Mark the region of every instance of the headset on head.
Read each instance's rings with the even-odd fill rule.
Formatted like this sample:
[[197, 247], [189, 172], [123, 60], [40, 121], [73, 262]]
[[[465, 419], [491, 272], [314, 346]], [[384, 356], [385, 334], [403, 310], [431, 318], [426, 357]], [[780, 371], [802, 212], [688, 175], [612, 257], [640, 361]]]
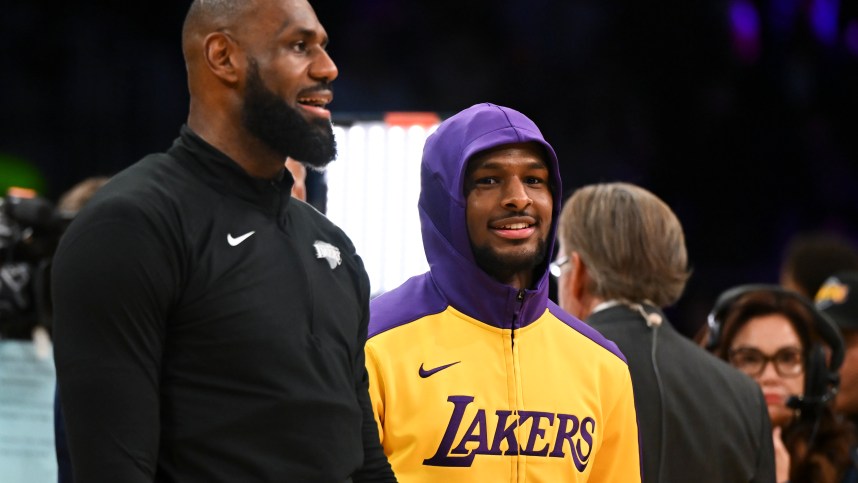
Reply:
[[818, 343], [811, 342], [806, 363], [804, 395], [790, 397], [787, 402], [787, 406], [800, 411], [803, 420], [813, 420], [826, 404], [830, 402], [836, 394], [839, 381], [839, 370], [844, 358], [844, 342], [838, 328], [830, 318], [815, 307], [813, 303], [805, 297], [776, 285], [760, 284], [750, 284], [737, 286], [727, 290], [718, 297], [707, 319], [709, 332], [706, 341], [706, 348], [711, 351], [721, 344], [723, 317], [737, 300], [747, 294], [760, 291], [772, 293], [779, 297], [783, 297], [798, 301], [813, 317], [813, 330], [831, 350], [828, 358], [824, 350]]

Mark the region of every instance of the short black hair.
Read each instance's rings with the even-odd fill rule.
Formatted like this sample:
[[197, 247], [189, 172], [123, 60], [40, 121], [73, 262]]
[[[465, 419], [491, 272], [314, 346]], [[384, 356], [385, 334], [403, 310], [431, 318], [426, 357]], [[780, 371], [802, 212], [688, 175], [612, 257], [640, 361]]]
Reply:
[[811, 232], [797, 235], [791, 239], [786, 248], [781, 269], [781, 278], [788, 277], [803, 291], [805, 295], [812, 299], [827, 278], [837, 272], [848, 270], [858, 270], [858, 247], [847, 238], [831, 232]]

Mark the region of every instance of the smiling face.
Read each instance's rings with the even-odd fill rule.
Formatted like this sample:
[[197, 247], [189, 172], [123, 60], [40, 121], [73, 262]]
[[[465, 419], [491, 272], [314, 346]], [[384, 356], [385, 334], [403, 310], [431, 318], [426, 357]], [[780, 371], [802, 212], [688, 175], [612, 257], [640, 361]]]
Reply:
[[261, 2], [261, 11], [253, 29], [245, 32], [248, 39], [246, 81], [241, 117], [244, 127], [267, 146], [283, 157], [290, 156], [314, 166], [324, 166], [335, 157], [336, 152], [331, 123], [331, 113], [325, 108], [333, 99], [332, 82], [339, 73], [326, 50], [328, 40], [327, 35], [309, 4], [302, 0]]
[[469, 160], [465, 179], [466, 213], [467, 225], [472, 249], [478, 266], [499, 281], [521, 288], [529, 288], [533, 277], [533, 269], [545, 259], [552, 219], [553, 199], [551, 190], [549, 169], [545, 162], [543, 149], [535, 143], [507, 144], [476, 155]]
[[[730, 351], [734, 352], [741, 349], [754, 349], [766, 356], [770, 357], [778, 353], [785, 354], [790, 351], [803, 352], [802, 343], [794, 327], [783, 314], [770, 314], [749, 319], [736, 333], [730, 346]], [[768, 361], [760, 374], [750, 374], [761, 387], [766, 400], [771, 421], [773, 426], [783, 426], [792, 420], [795, 411], [785, 406], [787, 398], [794, 395], [802, 395], [805, 377], [804, 372], [788, 377], [779, 374], [772, 361]], [[787, 366], [785, 359], [781, 366]]]

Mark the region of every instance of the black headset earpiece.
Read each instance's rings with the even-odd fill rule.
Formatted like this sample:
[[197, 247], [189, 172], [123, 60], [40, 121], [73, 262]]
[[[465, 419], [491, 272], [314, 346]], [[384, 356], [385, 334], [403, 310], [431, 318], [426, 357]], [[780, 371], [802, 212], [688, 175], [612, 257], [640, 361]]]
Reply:
[[717, 299], [707, 318], [708, 334], [706, 341], [706, 348], [711, 351], [721, 344], [723, 317], [736, 301], [746, 294], [757, 291], [771, 292], [780, 297], [788, 297], [801, 303], [813, 316], [814, 331], [830, 349], [829, 356], [820, 344], [814, 343], [809, 349], [806, 367], [804, 395], [791, 397], [787, 403], [789, 407], [800, 410], [803, 419], [813, 419], [820, 409], [832, 399], [836, 393], [839, 382], [839, 370], [845, 354], [844, 342], [839, 330], [832, 320], [805, 297], [799, 294], [785, 289], [778, 285], [758, 284], [749, 284], [731, 288], [722, 293]]
[[775, 289], [782, 293], [783, 289], [779, 286], [760, 284], [750, 284], [746, 285], [740, 285], [727, 289], [718, 296], [714, 305], [707, 317], [707, 322], [709, 330], [705, 346], [710, 351], [718, 347], [721, 343], [723, 318], [726, 313], [732, 306], [735, 301], [745, 294], [756, 291], [769, 291]]
[[838, 373], [830, 371], [826, 364], [826, 352], [820, 344], [813, 344], [809, 352], [805, 380], [805, 394], [801, 396], [790, 396], [786, 402], [786, 406], [799, 411], [801, 419], [805, 421], [815, 421], [823, 407], [831, 401], [836, 394], [839, 381]]

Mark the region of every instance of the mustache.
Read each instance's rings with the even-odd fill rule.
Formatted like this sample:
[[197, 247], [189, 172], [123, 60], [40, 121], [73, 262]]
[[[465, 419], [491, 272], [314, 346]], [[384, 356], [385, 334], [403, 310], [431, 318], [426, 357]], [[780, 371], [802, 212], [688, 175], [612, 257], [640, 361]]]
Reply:
[[496, 220], [511, 218], [516, 217], [527, 217], [535, 219], [540, 218], [534, 213], [525, 210], [523, 211], [508, 211], [501, 215], [495, 216], [491, 219]]
[[312, 94], [316, 92], [327, 91], [333, 94], [334, 90], [332, 82], [328, 81], [323, 81], [311, 87], [302, 90], [297, 94], [300, 96], [304, 96]]

